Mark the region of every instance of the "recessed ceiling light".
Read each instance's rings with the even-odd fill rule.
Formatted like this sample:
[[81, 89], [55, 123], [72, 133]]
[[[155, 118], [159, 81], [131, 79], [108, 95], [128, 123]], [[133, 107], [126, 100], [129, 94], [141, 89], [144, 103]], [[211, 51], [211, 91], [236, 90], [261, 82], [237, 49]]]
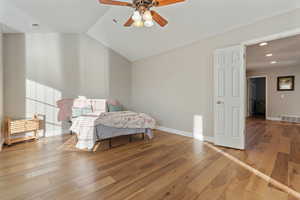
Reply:
[[267, 42], [263, 42], [258, 45], [260, 46], [265, 46], [269, 44]]
[[278, 62], [276, 61], [271, 61], [271, 64], [276, 64]]
[[267, 55], [266, 53], [266, 57], [272, 57], [274, 55], [272, 53], [268, 53]]

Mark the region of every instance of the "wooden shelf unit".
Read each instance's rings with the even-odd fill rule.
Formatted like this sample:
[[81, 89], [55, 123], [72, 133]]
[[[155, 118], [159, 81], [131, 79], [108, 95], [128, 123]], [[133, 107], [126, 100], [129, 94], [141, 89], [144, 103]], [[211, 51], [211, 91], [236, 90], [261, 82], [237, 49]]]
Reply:
[[[20, 142], [34, 139], [38, 139], [38, 131], [44, 128], [44, 120], [39, 119], [36, 114], [32, 119], [30, 119], [14, 120], [8, 117], [5, 118], [5, 144], [9, 145]], [[18, 135], [27, 133], [29, 132], [33, 132], [33, 136], [18, 136]]]

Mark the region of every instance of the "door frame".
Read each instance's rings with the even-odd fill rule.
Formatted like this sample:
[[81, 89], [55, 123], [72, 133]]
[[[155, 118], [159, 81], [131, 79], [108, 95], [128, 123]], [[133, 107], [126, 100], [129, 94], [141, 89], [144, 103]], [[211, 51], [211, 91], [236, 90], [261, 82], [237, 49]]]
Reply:
[[[269, 42], [271, 41], [289, 37], [293, 36], [298, 35], [300, 34], [300, 28], [295, 28], [297, 29], [293, 29], [286, 31], [284, 31], [279, 33], [273, 34], [266, 36], [256, 38], [249, 40], [244, 41], [238, 44], [244, 47], [244, 65], [243, 67], [246, 73], [246, 56], [247, 50], [246, 52], [247, 46], [248, 46], [257, 44], [263, 42]], [[246, 104], [246, 98], [248, 89], [247, 86], [246, 82], [247, 78], [245, 73], [245, 81], [243, 89], [244, 91], [244, 98], [243, 105], [245, 110]], [[241, 125], [245, 127], [243, 133], [242, 133], [244, 136], [244, 141], [246, 141], [246, 120], [244, 120], [243, 124]], [[215, 137], [215, 133], [214, 131], [213, 141], [215, 141], [214, 135]], [[214, 115], [216, 114], [216, 110], [214, 108]], [[245, 119], [247, 115], [245, 113]], [[244, 112], [246, 113], [246, 109]], [[267, 111], [266, 109], [266, 113], [267, 115]]]
[[247, 110], [247, 117], [249, 117], [249, 110], [250, 104], [249, 106], [250, 101], [249, 88], [249, 81], [252, 79], [261, 78], [265, 78], [265, 119], [268, 119], [268, 76], [266, 75], [261, 75], [257, 76], [248, 76], [246, 77], [247, 81], [247, 96], [246, 100]]

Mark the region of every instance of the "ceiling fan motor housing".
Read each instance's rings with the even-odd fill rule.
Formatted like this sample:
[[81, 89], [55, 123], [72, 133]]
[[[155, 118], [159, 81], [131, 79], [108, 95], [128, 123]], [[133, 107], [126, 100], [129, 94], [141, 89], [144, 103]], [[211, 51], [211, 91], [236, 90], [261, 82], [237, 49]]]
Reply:
[[152, 7], [153, 6], [154, 6], [155, 1], [153, 0], [133, 0], [133, 5], [134, 5], [136, 9], [148, 9]]

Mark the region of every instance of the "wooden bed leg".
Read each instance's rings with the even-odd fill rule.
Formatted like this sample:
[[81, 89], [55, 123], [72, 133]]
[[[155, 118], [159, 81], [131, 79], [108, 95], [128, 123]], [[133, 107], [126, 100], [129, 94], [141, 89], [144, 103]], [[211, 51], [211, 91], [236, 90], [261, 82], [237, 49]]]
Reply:
[[145, 137], [145, 133], [142, 133], [142, 138], [144, 141]]
[[96, 152], [98, 149], [100, 145], [100, 142], [97, 142], [94, 146], [92, 150], [94, 152]]
[[132, 135], [129, 135], [129, 142], [132, 142]]

